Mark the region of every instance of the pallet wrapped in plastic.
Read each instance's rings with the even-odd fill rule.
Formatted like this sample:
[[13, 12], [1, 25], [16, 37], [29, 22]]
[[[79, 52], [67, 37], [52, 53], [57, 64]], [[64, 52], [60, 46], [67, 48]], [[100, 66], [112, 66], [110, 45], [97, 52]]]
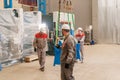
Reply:
[[24, 12], [24, 34], [23, 45], [24, 43], [23, 47], [24, 51], [23, 49], [23, 56], [29, 55], [33, 53], [33, 45], [32, 45], [34, 38], [35, 33], [39, 31], [39, 25], [41, 24], [41, 20], [42, 16], [41, 17], [41, 12], [37, 11], [38, 12]]
[[5, 10], [0, 10], [0, 62], [3, 62], [11, 60], [18, 59], [21, 57], [22, 53], [23, 45], [22, 46], [23, 28], [23, 10], [21, 9], [3, 9]]

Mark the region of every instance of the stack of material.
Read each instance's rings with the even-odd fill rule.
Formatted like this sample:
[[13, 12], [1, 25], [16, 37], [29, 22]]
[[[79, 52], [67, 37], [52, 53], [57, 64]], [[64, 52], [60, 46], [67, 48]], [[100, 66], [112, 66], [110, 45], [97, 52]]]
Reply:
[[3, 62], [5, 61], [17, 59], [21, 57], [22, 51], [22, 47], [23, 31], [23, 10], [21, 9], [7, 9], [3, 10], [0, 10], [0, 61]]
[[41, 20], [42, 16], [41, 18], [41, 12], [24, 12], [24, 34], [23, 45], [24, 43], [23, 48], [24, 48], [23, 52], [23, 56], [25, 56], [29, 55], [33, 53], [33, 45], [32, 45], [35, 33], [37, 33], [39, 30], [39, 25], [41, 24]]
[[90, 45], [91, 37], [91, 31], [89, 30], [87, 30], [83, 33], [85, 33], [85, 43], [83, 44], [87, 45]]

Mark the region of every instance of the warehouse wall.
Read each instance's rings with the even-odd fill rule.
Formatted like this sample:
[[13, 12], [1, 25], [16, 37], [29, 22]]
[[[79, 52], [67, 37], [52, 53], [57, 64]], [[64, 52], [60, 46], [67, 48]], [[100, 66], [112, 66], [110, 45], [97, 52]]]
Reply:
[[[18, 0], [13, 0], [13, 8], [21, 8], [22, 7], [24, 11], [30, 11], [30, 7], [25, 5], [22, 5], [18, 3]], [[4, 5], [3, 0], [1, 0], [0, 3], [0, 9], [3, 9], [4, 7]], [[37, 11], [37, 8], [36, 7], [33, 9]]]
[[99, 41], [97, 40], [98, 38], [98, 0], [92, 0], [92, 19], [93, 31], [93, 37], [95, 41]]
[[[18, 0], [13, 0], [13, 8], [21, 8], [22, 5], [20, 4], [18, 4]], [[0, 9], [3, 9], [4, 7], [4, 2], [3, 1], [5, 0], [0, 0]]]
[[[79, 27], [80, 26], [86, 28], [87, 26], [92, 24], [92, 0], [71, 0], [72, 2], [73, 7], [72, 5], [73, 9], [74, 14], [75, 13], [76, 18], [75, 21], [76, 19], [75, 23], [76, 21], [76, 26]], [[57, 11], [58, 9], [58, 1], [60, 0], [54, 0], [50, 1], [52, 0], [47, 0], [47, 10], [48, 12]]]
[[21, 8], [23, 6], [20, 4], [18, 4], [18, 0], [13, 0], [13, 8]]
[[3, 9], [3, 0], [0, 0], [0, 9]]
[[[84, 28], [84, 29], [88, 26], [92, 24], [92, 0], [71, 0], [72, 2], [73, 11], [75, 15], [76, 19], [75, 17], [76, 27], [80, 27], [79, 26]], [[47, 6], [47, 13], [49, 13], [54, 11], [58, 11], [58, 1], [60, 0], [54, 0], [50, 1], [52, 0], [47, 0], [47, 4], [46, 2]], [[16, 2], [19, 0], [13, 0], [14, 4], [13, 7], [21, 7], [21, 5]], [[0, 0], [1, 1], [0, 4], [0, 8], [3, 8], [3, 0]], [[27, 8], [24, 7], [25, 10], [29, 10], [29, 7]]]

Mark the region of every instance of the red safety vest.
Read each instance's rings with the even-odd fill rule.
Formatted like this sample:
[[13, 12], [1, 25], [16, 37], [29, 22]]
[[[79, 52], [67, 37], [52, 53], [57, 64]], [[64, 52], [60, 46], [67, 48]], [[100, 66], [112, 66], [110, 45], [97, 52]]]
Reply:
[[35, 35], [36, 38], [43, 38], [44, 39], [48, 37], [46, 33], [41, 33], [43, 34], [37, 33]]
[[81, 34], [77, 34], [74, 36], [81, 38], [86, 35], [83, 33]]

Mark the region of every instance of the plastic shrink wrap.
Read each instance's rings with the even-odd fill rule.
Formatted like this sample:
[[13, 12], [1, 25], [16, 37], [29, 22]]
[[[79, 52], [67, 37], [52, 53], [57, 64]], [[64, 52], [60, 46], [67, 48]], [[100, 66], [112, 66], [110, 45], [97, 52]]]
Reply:
[[21, 57], [22, 53], [23, 45], [22, 46], [23, 32], [23, 10], [21, 9], [3, 9], [5, 10], [0, 10], [0, 62], [3, 62], [11, 60], [18, 59]]
[[24, 12], [24, 32], [23, 45], [24, 43], [23, 47], [24, 51], [23, 49], [23, 56], [29, 55], [33, 53], [33, 45], [32, 45], [34, 38], [35, 32], [36, 34], [39, 30], [39, 26], [41, 23], [41, 12], [37, 11], [39, 12]]

